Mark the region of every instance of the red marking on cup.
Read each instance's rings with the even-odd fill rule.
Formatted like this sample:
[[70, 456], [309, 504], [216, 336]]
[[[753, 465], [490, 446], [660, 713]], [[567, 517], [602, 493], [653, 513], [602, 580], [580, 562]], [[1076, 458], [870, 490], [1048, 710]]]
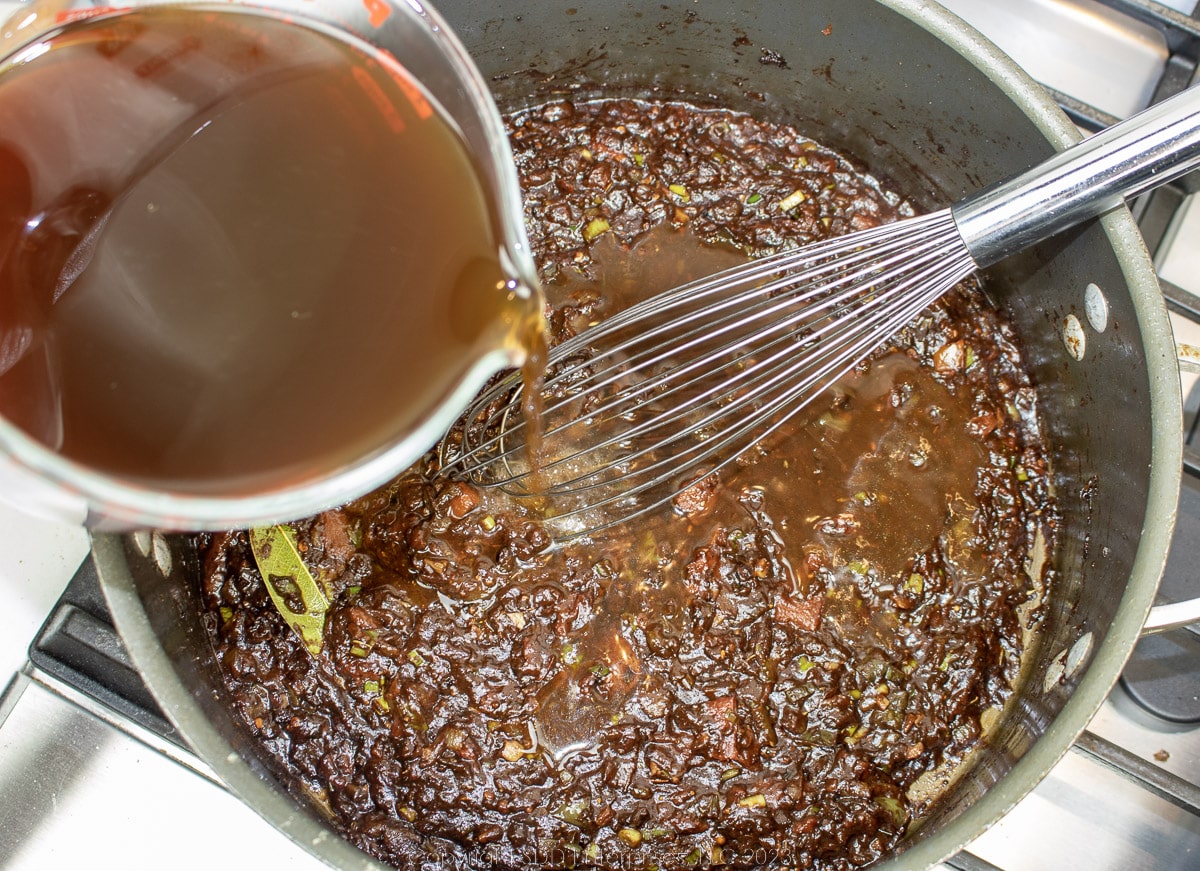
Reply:
[[60, 11], [55, 14], [54, 19], [55, 24], [65, 24], [107, 14], [129, 11], [132, 7], [128, 6], [122, 7], [109, 6], [105, 7], [93, 7]]
[[372, 27], [378, 28], [389, 18], [392, 13], [392, 7], [384, 0], [362, 0], [363, 5], [368, 13], [368, 20]]
[[405, 123], [393, 103], [380, 85], [365, 68], [355, 66], [353, 70], [353, 75], [356, 81], [376, 107], [394, 133], [400, 134], [406, 127]]
[[404, 68], [391, 53], [381, 49], [378, 53], [383, 65], [412, 106], [419, 120], [428, 120], [433, 114], [433, 108], [424, 94]]

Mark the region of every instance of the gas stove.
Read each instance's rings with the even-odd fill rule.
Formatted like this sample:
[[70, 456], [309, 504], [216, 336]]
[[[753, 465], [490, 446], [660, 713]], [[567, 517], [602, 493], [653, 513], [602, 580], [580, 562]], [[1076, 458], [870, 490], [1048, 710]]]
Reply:
[[[0, 503], [0, 686], [9, 678], [0, 706], [0, 870], [11, 871], [86, 866], [204, 871], [236, 854], [240, 867], [304, 869], [325, 867], [225, 791], [212, 772], [187, 749], [146, 694], [110, 625], [87, 558], [88, 538], [81, 529], [31, 519]], [[1200, 868], [1200, 625], [1141, 641], [1119, 684], [1076, 745], [1033, 793], [999, 823], [942, 867], [970, 871], [1036, 871], [1074, 866], [1091, 870]], [[1195, 0], [943, 0], [943, 4], [985, 33], [1049, 89], [1083, 131], [1094, 131], [1192, 83], [1200, 56], [1200, 17]], [[1184, 179], [1133, 204], [1158, 269], [1179, 340], [1200, 346], [1200, 206], [1196, 202], [1197, 179]], [[1200, 390], [1195, 376], [1185, 376], [1185, 467], [1179, 519], [1160, 599], [1168, 601], [1200, 596], [1200, 435]], [[0, 22], [14, 4], [0, 0]]]

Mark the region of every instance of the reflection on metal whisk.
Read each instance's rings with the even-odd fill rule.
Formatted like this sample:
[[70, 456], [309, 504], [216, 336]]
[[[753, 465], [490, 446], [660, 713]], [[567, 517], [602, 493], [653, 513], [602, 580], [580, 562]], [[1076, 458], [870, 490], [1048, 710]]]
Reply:
[[464, 418], [463, 443], [446, 469], [520, 496], [535, 496], [543, 504], [554, 535], [561, 540], [597, 533], [674, 498], [679, 492], [732, 463], [892, 337], [935, 300], [972, 273], [1065, 228], [1121, 203], [1120, 199], [1162, 185], [1200, 164], [1200, 91], [1190, 89], [1067, 150], [1019, 176], [986, 189], [948, 209], [773, 255], [655, 296], [584, 331], [553, 349], [542, 395], [544, 441], [532, 466], [526, 448], [527, 425], [522, 416], [519, 378], [510, 376], [480, 397]]

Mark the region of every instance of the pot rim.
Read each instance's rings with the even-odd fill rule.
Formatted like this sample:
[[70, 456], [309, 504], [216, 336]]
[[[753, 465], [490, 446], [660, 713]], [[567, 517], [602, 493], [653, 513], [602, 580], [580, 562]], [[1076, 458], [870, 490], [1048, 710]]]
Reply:
[[[1146, 356], [1152, 431], [1151, 464], [1143, 527], [1130, 575], [1116, 615], [1071, 698], [1010, 771], [982, 797], [941, 830], [871, 868], [884, 871], [933, 866], [958, 852], [1002, 818], [1049, 773], [1091, 721], [1114, 686], [1148, 615], [1165, 566], [1177, 510], [1182, 464], [1182, 406], [1173, 334], [1151, 260], [1130, 212], [1123, 205], [1100, 219], [1100, 225], [1117, 257], [1130, 294]], [[180, 681], [152, 628], [128, 569], [122, 536], [95, 533], [92, 546], [101, 581], [117, 627], [151, 692], [184, 738], [224, 784], [293, 841], [333, 867], [379, 871], [388, 869], [337, 835], [296, 800], [265, 781], [208, 722], [199, 705]], [[1043, 88], [980, 33], [932, 0], [876, 0], [941, 40], [979, 70], [1029, 118], [1051, 146], [1061, 150], [1080, 139], [1078, 131]]]

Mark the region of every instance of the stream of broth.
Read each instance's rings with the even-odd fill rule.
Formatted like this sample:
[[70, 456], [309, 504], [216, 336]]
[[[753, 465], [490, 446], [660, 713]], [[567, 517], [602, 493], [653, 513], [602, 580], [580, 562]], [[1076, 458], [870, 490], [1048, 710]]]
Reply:
[[0, 66], [0, 413], [38, 441], [87, 467], [158, 489], [205, 495], [241, 495], [291, 484], [340, 468], [398, 440], [422, 421], [487, 351], [519, 349], [536, 311], [531, 295], [504, 274], [490, 201], [455, 127], [395, 60], [355, 43], [262, 14], [174, 8], [130, 10], [67, 23]]

